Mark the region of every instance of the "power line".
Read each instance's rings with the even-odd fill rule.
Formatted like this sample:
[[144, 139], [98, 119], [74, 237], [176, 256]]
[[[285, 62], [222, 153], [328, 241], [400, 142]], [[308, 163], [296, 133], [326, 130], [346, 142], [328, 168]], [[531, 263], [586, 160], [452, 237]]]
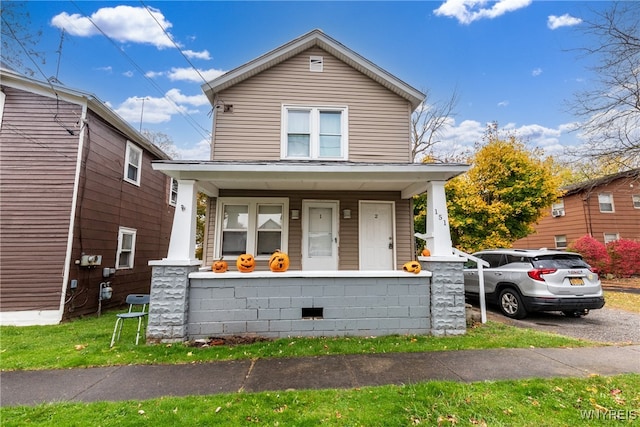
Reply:
[[[83, 11], [74, 0], [70, 0], [71, 2], [76, 8], [116, 49], [121, 55], [125, 57], [128, 61], [140, 74], [143, 77], [149, 82], [154, 89], [156, 89], [163, 99], [167, 100], [175, 111], [183, 117], [203, 138], [207, 139], [211, 138], [209, 132], [201, 126], [189, 115], [185, 113], [180, 109], [175, 101], [165, 94], [167, 93], [152, 79], [148, 77], [143, 69], [121, 48], [88, 16]], [[203, 130], [206, 133], [202, 133]]]

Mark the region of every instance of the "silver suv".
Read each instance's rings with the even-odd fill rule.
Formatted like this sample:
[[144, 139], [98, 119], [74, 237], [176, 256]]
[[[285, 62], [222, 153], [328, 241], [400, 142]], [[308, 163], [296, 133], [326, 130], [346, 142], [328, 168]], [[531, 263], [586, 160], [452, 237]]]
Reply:
[[[588, 314], [588, 310], [602, 308], [605, 303], [601, 283], [597, 274], [583, 259], [579, 254], [570, 252], [547, 250], [494, 249], [477, 252], [472, 255], [489, 263], [489, 268], [484, 267], [484, 283], [487, 302], [497, 304], [504, 315], [511, 318], [520, 319], [525, 317], [528, 312], [543, 311], [562, 311], [565, 315], [575, 317]], [[479, 283], [476, 262], [469, 261], [465, 265], [464, 276], [465, 295], [470, 298], [479, 297]]]

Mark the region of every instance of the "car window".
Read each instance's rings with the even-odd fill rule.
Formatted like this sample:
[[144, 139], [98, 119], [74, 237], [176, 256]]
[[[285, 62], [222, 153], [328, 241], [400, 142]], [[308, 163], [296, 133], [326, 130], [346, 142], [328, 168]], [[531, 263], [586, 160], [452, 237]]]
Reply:
[[482, 254], [482, 255], [478, 257], [488, 262], [490, 266], [489, 268], [496, 268], [503, 264], [501, 262], [503, 257], [502, 254], [496, 254], [490, 253], [492, 254]]
[[557, 255], [546, 255], [537, 257], [533, 259], [534, 268], [554, 268], [559, 269], [582, 268], [589, 268], [589, 266], [579, 255], [559, 254]]

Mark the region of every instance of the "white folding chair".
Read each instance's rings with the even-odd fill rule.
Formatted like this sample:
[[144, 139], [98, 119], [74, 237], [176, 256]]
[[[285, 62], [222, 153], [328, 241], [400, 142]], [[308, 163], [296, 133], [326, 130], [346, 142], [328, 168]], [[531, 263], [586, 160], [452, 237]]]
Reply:
[[[125, 319], [138, 319], [138, 325], [136, 337], [136, 345], [138, 345], [143, 318], [144, 320], [148, 314], [147, 307], [150, 301], [150, 294], [131, 294], [126, 297], [126, 303], [129, 304], [129, 312], [117, 314], [117, 317], [110, 346], [113, 347], [116, 339], [116, 333], [119, 340], [123, 324]], [[134, 309], [142, 309], [139, 311], [134, 311]]]

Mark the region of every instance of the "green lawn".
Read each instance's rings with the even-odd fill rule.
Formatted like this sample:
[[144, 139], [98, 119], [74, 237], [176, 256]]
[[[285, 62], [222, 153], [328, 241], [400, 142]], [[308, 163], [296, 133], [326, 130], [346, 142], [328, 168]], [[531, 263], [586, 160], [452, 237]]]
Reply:
[[126, 323], [121, 338], [113, 348], [108, 348], [115, 319], [115, 313], [107, 313], [99, 317], [86, 318], [52, 326], [16, 327], [0, 327], [0, 370], [28, 370], [139, 364], [157, 364], [188, 363], [204, 361], [345, 354], [379, 353], [498, 348], [557, 347], [575, 347], [597, 345], [586, 341], [521, 328], [517, 328], [494, 322], [470, 329], [464, 336], [441, 337], [425, 336], [392, 336], [372, 338], [358, 337], [330, 338], [301, 338], [297, 337], [237, 346], [214, 346], [206, 348], [191, 347], [181, 343], [170, 345], [135, 345], [135, 322]]
[[186, 426], [318, 426], [526, 426], [635, 425], [640, 421], [640, 375], [622, 375], [613, 377], [595, 377], [584, 379], [544, 379], [472, 383], [432, 382], [400, 386], [367, 387], [345, 390], [295, 391], [227, 394], [178, 398], [163, 398], [144, 401], [45, 404], [34, 407], [19, 407], [1, 408], [3, 426]]
[[[257, 393], [240, 393], [120, 402], [76, 403], [61, 402], [30, 407], [4, 407], [0, 409], [0, 423], [3, 427], [32, 425], [47, 426], [206, 426], [213, 425], [314, 426], [318, 425], [339, 426], [525, 426], [608, 425], [632, 425], [640, 422], [640, 375], [621, 375], [609, 377], [593, 377], [581, 379], [544, 379], [467, 383], [437, 381], [399, 386], [366, 387], [346, 390], [292, 391]], [[438, 351], [466, 349], [546, 347], [579, 347], [599, 344], [492, 322], [469, 329], [466, 335], [449, 337], [413, 336], [322, 338], [291, 338], [233, 346], [192, 347], [184, 344], [134, 346], [135, 323], [125, 324], [122, 339], [112, 348], [108, 348], [116, 313], [110, 313], [47, 327], [0, 327], [0, 366], [1, 370], [38, 369], [161, 363], [168, 364], [222, 360], [369, 353]]]

